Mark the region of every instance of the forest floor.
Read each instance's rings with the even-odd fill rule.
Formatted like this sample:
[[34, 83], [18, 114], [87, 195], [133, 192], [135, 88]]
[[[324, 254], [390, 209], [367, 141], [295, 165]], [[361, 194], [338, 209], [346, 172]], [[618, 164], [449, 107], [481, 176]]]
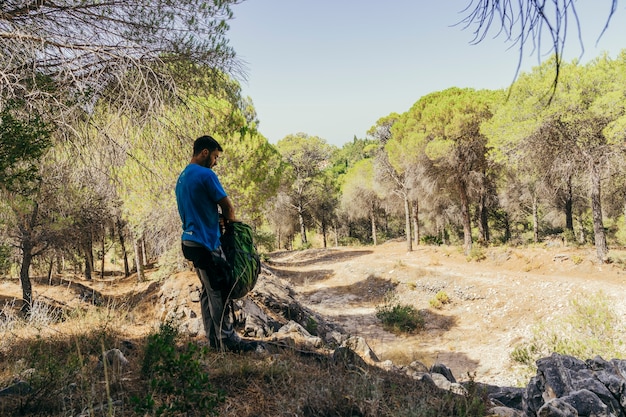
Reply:
[[[482, 261], [470, 260], [456, 247], [415, 245], [412, 251], [407, 251], [405, 242], [393, 241], [376, 246], [311, 249], [303, 251], [279, 251], [270, 254], [265, 266], [292, 285], [300, 302], [314, 311], [343, 327], [346, 333], [363, 337], [381, 360], [390, 360], [399, 365], [417, 360], [427, 365], [437, 362], [449, 367], [457, 379], [467, 380], [470, 374], [476, 381], [503, 386], [525, 385], [528, 381], [521, 379], [510, 357], [515, 347], [528, 341], [537, 325], [560, 320], [566, 315], [572, 300], [601, 292], [614, 301], [613, 305], [622, 322], [626, 320], [626, 270], [622, 261], [599, 265], [592, 248], [573, 248], [556, 245], [516, 248], [485, 248]], [[120, 303], [126, 295], [133, 298], [134, 309], [125, 328], [140, 337], [153, 330], [158, 313], [155, 309], [155, 281], [138, 282], [134, 278], [104, 277], [88, 283], [92, 287]], [[421, 311], [425, 318], [425, 329], [412, 335], [398, 335], [385, 331], [376, 317], [376, 307], [383, 305], [391, 290], [401, 305], [410, 305]], [[42, 278], [33, 280], [35, 295], [69, 307], [80, 299], [76, 294], [87, 281], [72, 279], [73, 290], [68, 292], [70, 282], [51, 285]], [[18, 279], [0, 280], [0, 302], [21, 297]], [[437, 309], [429, 305], [438, 292], [446, 292], [451, 302]], [[192, 272], [178, 275], [177, 279], [195, 283], [196, 277]]]

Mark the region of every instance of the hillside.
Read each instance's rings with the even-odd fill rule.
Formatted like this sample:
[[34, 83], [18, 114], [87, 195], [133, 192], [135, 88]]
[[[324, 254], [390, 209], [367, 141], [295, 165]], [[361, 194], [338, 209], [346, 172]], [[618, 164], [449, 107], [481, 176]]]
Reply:
[[[420, 246], [407, 253], [404, 242], [395, 241], [376, 246], [273, 252], [264, 264], [265, 270], [293, 288], [295, 297], [302, 305], [342, 327], [347, 334], [364, 337], [379, 359], [403, 366], [418, 361], [429, 367], [437, 362], [446, 365], [459, 381], [474, 381], [501, 386], [524, 386], [529, 380], [510, 360], [512, 350], [528, 341], [537, 323], [558, 323], [568, 311], [571, 301], [602, 292], [623, 321], [626, 307], [620, 302], [626, 295], [626, 275], [620, 262], [602, 265], [596, 264], [594, 250], [551, 246], [524, 248], [491, 248], [482, 250], [483, 260], [469, 260], [455, 247]], [[92, 363], [97, 362], [98, 352], [113, 346], [143, 346], [167, 313], [161, 300], [165, 296], [184, 298], [199, 284], [193, 271], [183, 272], [156, 283], [159, 270], [150, 270], [146, 282], [137, 282], [135, 275], [125, 279], [112, 275], [89, 282], [72, 276], [33, 279], [37, 299], [66, 312], [83, 309], [82, 315], [58, 324], [40, 323], [18, 330], [4, 331], [0, 347], [2, 370], [0, 376], [5, 386], [18, 372], [17, 365], [25, 353], [43, 348], [36, 340], [45, 340], [49, 350], [78, 351], [79, 356]], [[327, 359], [324, 351], [303, 355], [278, 349], [269, 356], [211, 355], [208, 359], [210, 382], [226, 392], [222, 415], [278, 415], [259, 414], [259, 410], [291, 409], [302, 410], [302, 400], [310, 410], [304, 415], [336, 415], [323, 411], [345, 406], [347, 410], [360, 410], [356, 415], [395, 415], [391, 404], [402, 404], [417, 386], [409, 379], [371, 368], [354, 385], [352, 368], [337, 368], [337, 364]], [[376, 317], [376, 307], [383, 305], [391, 292], [401, 304], [414, 306], [425, 317], [425, 329], [412, 335], [398, 335], [385, 331]], [[145, 382], [138, 379], [141, 357], [138, 348], [126, 352], [132, 368], [126, 370], [114, 397], [128, 397], [145, 389]], [[434, 392], [420, 399], [432, 408], [410, 415], [430, 415], [432, 409], [447, 410], [443, 415], [483, 415], [478, 411], [459, 411], [457, 402]], [[362, 409], [372, 398], [358, 398], [364, 392], [383, 394], [390, 386], [403, 387], [395, 394], [366, 412]], [[10, 300], [21, 294], [17, 279], [4, 279], [0, 284], [0, 300]], [[451, 301], [437, 309], [430, 303], [439, 292], [445, 292]], [[333, 394], [324, 394], [329, 378], [342, 388]], [[202, 337], [191, 338], [192, 343], [202, 346]], [[9, 307], [4, 307], [3, 319], [11, 316]], [[100, 306], [98, 310], [91, 311], [92, 304]], [[116, 415], [136, 415], [118, 411]], [[343, 390], [358, 389], [360, 394]], [[198, 311], [185, 313], [197, 317]], [[245, 380], [245, 388], [240, 387], [241, 379]], [[251, 395], [258, 397], [245, 403]], [[293, 391], [294, 384], [302, 389]]]

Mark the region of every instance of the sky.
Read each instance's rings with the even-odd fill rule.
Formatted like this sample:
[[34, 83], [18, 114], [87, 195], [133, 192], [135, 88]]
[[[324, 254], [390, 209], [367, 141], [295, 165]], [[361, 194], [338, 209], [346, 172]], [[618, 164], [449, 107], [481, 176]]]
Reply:
[[[356, 138], [365, 138], [368, 130], [381, 118], [393, 113], [404, 113], [424, 95], [452, 87], [483, 89], [507, 88], [514, 79], [520, 59], [519, 47], [493, 31], [479, 44], [472, 44], [474, 27], [465, 28], [461, 22], [468, 12], [464, 10], [471, 4], [471, 0], [385, 0], [247, 0], [233, 7], [234, 17], [229, 23], [228, 39], [245, 66], [246, 78], [240, 80], [244, 94], [252, 99], [259, 121], [259, 131], [273, 144], [288, 135], [302, 132], [312, 136], [317, 136], [338, 147]], [[626, 2], [620, 1], [605, 33], [598, 39], [610, 14], [611, 0], [585, 0], [575, 2], [581, 26], [583, 47], [581, 47], [574, 21], [570, 18], [564, 55], [566, 60], [579, 59], [584, 63], [605, 52], [614, 58], [626, 45]], [[547, 45], [545, 41], [544, 54], [540, 55], [528, 45], [522, 56], [521, 71], [529, 71], [546, 57]]]

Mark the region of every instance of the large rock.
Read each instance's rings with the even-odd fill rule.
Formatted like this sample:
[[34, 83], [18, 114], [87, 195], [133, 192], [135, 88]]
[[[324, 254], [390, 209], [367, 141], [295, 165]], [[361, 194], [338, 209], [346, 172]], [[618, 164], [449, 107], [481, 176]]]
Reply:
[[614, 359], [608, 362], [598, 357], [586, 362], [567, 355], [560, 355], [555, 353], [548, 357], [537, 360], [538, 371], [536, 376], [532, 378], [524, 393], [522, 408], [525, 413], [531, 416], [540, 415], [545, 417], [552, 416], [604, 416], [625, 417], [624, 407], [626, 382], [623, 371], [626, 367], [624, 361]]

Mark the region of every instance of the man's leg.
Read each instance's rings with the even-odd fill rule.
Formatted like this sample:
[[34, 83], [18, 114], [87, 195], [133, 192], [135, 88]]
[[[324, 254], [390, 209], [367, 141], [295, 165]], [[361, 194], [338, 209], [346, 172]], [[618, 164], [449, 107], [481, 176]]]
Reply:
[[204, 328], [206, 336], [209, 342], [211, 347], [218, 348], [219, 346], [219, 339], [218, 339], [214, 329], [210, 306], [209, 301], [209, 296], [206, 287], [203, 282], [200, 271], [201, 270], [196, 268], [196, 272], [200, 280], [201, 284], [200, 304], [201, 308], [201, 314]]
[[218, 348], [232, 348], [241, 341], [234, 329], [233, 321], [228, 306], [223, 303], [221, 291], [212, 289], [209, 277], [206, 270], [197, 268], [196, 270], [202, 284], [203, 289], [201, 297], [201, 307], [205, 331], [211, 345]]

